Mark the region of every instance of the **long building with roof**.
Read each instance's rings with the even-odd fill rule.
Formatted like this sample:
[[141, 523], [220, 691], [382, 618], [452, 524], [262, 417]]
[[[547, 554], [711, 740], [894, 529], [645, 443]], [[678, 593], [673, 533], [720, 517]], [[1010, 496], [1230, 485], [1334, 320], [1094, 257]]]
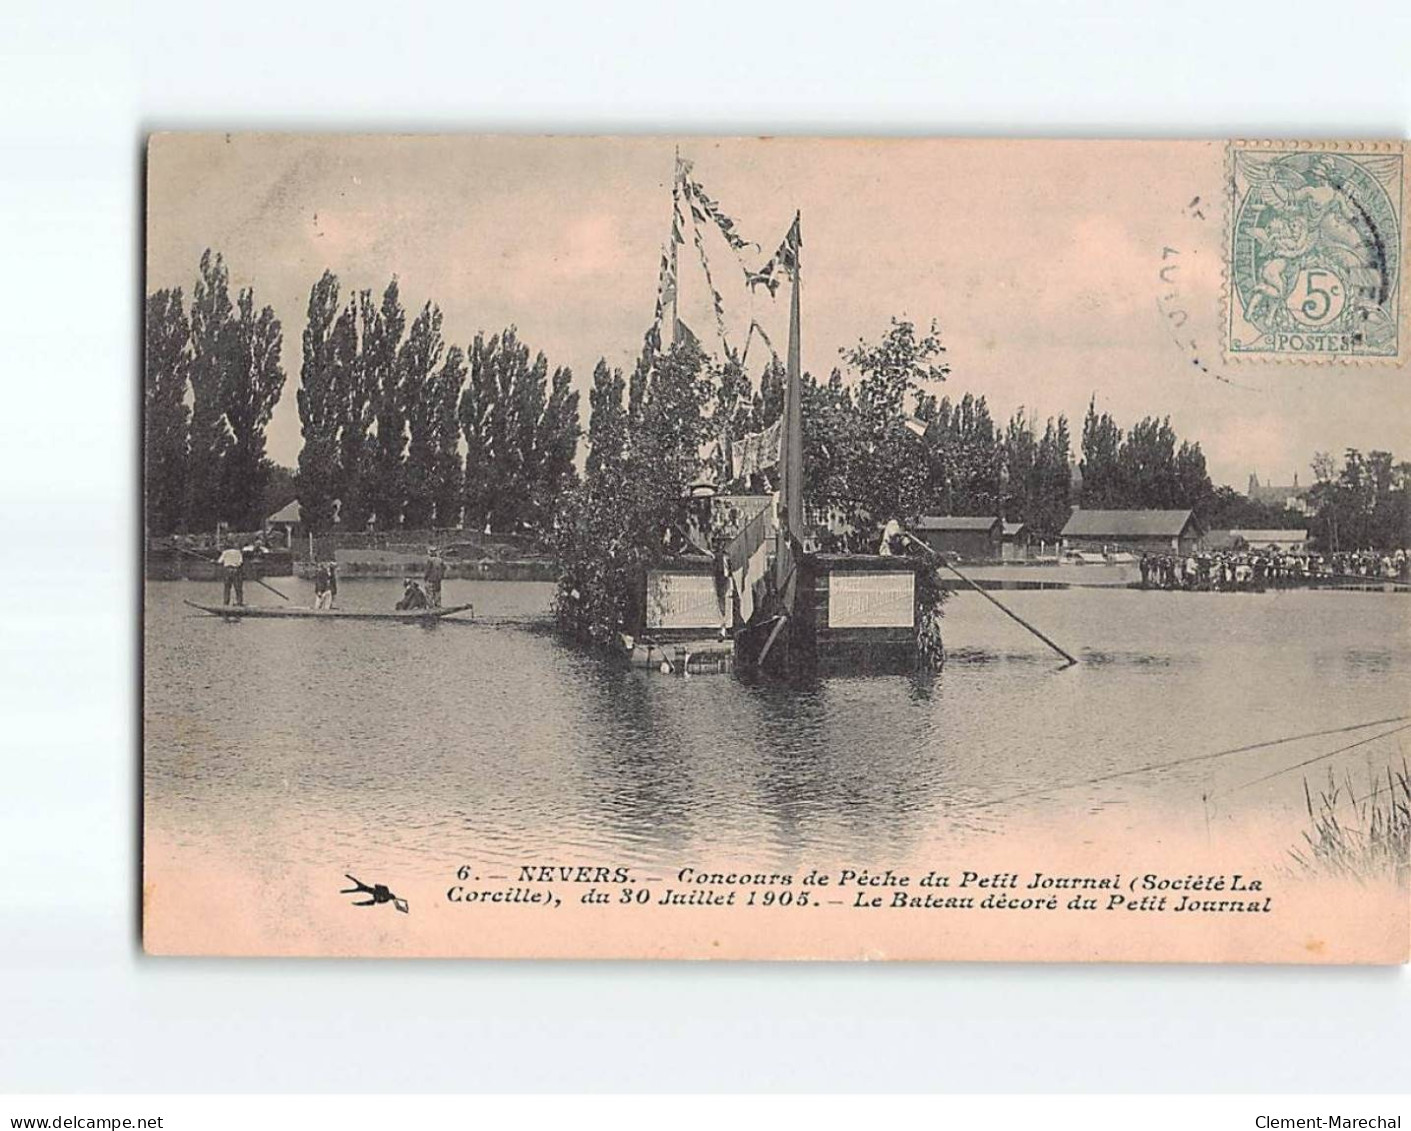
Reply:
[[1165, 510], [1088, 510], [1075, 508], [1061, 533], [1063, 551], [1154, 553], [1187, 553], [1197, 548], [1200, 532], [1191, 509]]

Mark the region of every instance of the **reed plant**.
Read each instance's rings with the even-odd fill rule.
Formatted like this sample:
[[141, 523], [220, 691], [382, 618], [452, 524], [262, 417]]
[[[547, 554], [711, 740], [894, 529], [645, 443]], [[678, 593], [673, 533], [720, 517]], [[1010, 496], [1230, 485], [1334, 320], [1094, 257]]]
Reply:
[[1290, 853], [1304, 869], [1358, 878], [1392, 877], [1401, 882], [1411, 879], [1411, 773], [1404, 758], [1399, 769], [1389, 765], [1383, 774], [1373, 774], [1369, 791], [1359, 796], [1349, 773], [1340, 783], [1330, 769], [1326, 786], [1315, 793], [1307, 778], [1303, 780], [1310, 828], [1303, 833], [1304, 846]]

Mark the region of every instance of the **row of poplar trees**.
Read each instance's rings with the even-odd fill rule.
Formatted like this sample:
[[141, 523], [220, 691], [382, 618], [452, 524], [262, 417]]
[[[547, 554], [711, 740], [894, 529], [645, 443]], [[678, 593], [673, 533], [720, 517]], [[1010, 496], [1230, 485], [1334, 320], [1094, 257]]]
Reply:
[[580, 429], [577, 394], [568, 367], [550, 369], [543, 353], [532, 355], [513, 327], [490, 337], [477, 333], [468, 351], [444, 341], [440, 307], [428, 301], [409, 325], [395, 277], [377, 300], [369, 289], [343, 299], [338, 278], [327, 270], [311, 289], [304, 332], [298, 408], [303, 437], [297, 477], [302, 520], [313, 533], [330, 530], [336, 521], [343, 530], [449, 527], [543, 534], [549, 529], [558, 497], [575, 478], [574, 458]]
[[227, 269], [220, 255], [206, 251], [200, 259], [198, 277], [188, 308], [181, 288], [158, 290], [147, 297], [145, 316], [145, 421], [148, 530], [157, 535], [183, 530], [212, 531], [221, 523], [240, 530], [258, 529], [271, 465], [265, 454], [265, 429], [284, 386], [281, 323], [269, 306], [257, 308], [252, 288], [242, 288], [232, 300]]
[[[327, 270], [310, 290], [297, 401], [303, 437], [296, 478], [302, 521], [315, 534], [339, 525], [345, 530], [468, 526], [498, 532], [548, 533], [561, 492], [576, 479], [574, 460], [580, 431], [578, 397], [566, 366], [551, 371], [543, 353], [532, 354], [513, 327], [489, 337], [478, 333], [467, 350], [444, 342], [441, 309], [428, 301], [409, 322], [395, 277], [378, 298], [367, 289], [343, 299], [338, 278]], [[269, 306], [257, 308], [251, 287], [231, 296], [228, 269], [221, 254], [205, 251], [189, 306], [180, 288], [158, 290], [147, 297], [145, 336], [145, 440], [148, 528], [152, 534], [258, 528], [272, 465], [265, 453], [265, 430], [285, 385], [282, 324]]]

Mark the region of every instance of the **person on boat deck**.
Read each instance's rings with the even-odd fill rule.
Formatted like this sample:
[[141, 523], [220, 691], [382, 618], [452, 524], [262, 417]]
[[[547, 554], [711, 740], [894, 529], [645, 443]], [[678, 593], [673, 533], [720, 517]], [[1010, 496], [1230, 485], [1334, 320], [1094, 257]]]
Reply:
[[442, 583], [446, 574], [446, 566], [436, 546], [428, 546], [428, 559], [425, 565], [424, 577], [426, 589], [426, 595], [431, 608], [440, 608], [442, 603], [441, 597]]
[[429, 607], [427, 598], [425, 593], [415, 580], [409, 578], [404, 581], [404, 591], [402, 599], [396, 605], [397, 611], [424, 609]]
[[891, 556], [899, 552], [902, 539], [903, 528], [894, 516], [887, 522], [882, 531], [879, 548], [877, 552], [879, 556]]
[[228, 543], [218, 559], [223, 585], [223, 605], [230, 605], [232, 592], [234, 591], [236, 605], [243, 606], [243, 573], [244, 555], [233, 541]]

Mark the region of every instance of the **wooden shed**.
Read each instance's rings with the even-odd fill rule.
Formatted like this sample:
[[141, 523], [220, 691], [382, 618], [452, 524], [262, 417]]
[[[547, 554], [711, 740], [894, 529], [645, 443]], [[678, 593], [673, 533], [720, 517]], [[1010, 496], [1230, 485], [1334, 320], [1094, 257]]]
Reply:
[[917, 523], [915, 532], [933, 551], [954, 556], [962, 560], [973, 561], [1001, 560], [1003, 554], [1004, 524], [1001, 516], [926, 516]]

